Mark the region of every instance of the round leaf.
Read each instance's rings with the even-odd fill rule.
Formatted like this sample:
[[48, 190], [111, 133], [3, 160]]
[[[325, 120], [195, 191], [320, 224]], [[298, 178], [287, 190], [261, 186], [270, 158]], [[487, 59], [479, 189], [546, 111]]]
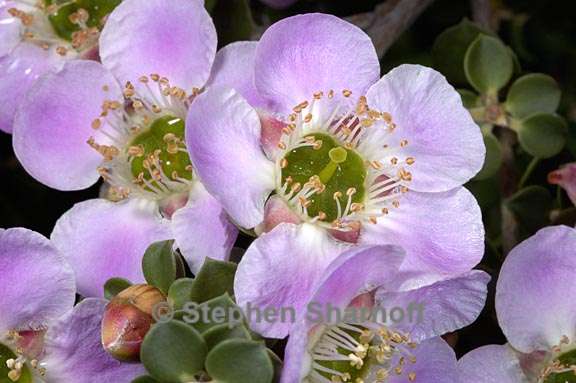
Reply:
[[209, 349], [211, 349], [220, 343], [227, 340], [232, 339], [241, 339], [250, 340], [251, 338], [249, 331], [243, 325], [239, 325], [231, 327], [227, 324], [223, 324], [211, 328], [202, 334], [207, 344]]
[[507, 47], [497, 38], [485, 35], [479, 35], [470, 46], [467, 51], [465, 56], [464, 65], [466, 76], [471, 85], [477, 90], [482, 93], [489, 94], [494, 94], [508, 83], [512, 75], [514, 66], [512, 57]]
[[168, 301], [174, 310], [179, 310], [183, 307], [185, 303], [191, 301], [191, 297], [192, 287], [195, 281], [191, 278], [182, 278], [176, 280], [170, 287], [168, 293]]
[[484, 164], [481, 170], [475, 177], [476, 180], [481, 180], [489, 178], [496, 174], [500, 168], [502, 160], [502, 153], [501, 146], [497, 138], [491, 133], [487, 133], [483, 136], [486, 149], [486, 155]]
[[104, 285], [104, 295], [106, 299], [110, 300], [119, 293], [132, 285], [132, 283], [124, 278], [110, 278]]
[[523, 76], [516, 80], [511, 87], [508, 93], [506, 103], [506, 108], [515, 118], [524, 118], [537, 113], [552, 113], [556, 111], [560, 102], [561, 92], [555, 80], [551, 77], [544, 74], [535, 73]]
[[142, 362], [151, 376], [158, 380], [168, 383], [176, 383], [194, 381], [194, 375], [203, 370], [207, 349], [206, 343], [200, 334], [193, 328], [184, 323], [173, 320], [168, 322], [155, 324], [145, 338], [142, 344], [141, 355]]
[[556, 115], [540, 113], [531, 116], [521, 121], [518, 127], [519, 141], [523, 149], [534, 157], [543, 158], [549, 158], [559, 153], [563, 148], [566, 142], [567, 130], [567, 125], [563, 118]]
[[142, 267], [145, 278], [148, 283], [156, 287], [165, 294], [167, 294], [170, 286], [173, 283], [177, 276], [177, 266], [176, 255], [173, 250], [174, 240], [168, 241], [161, 241], [151, 244], [145, 252], [142, 262]]
[[202, 267], [196, 276], [192, 289], [190, 299], [195, 302], [201, 303], [222, 295], [226, 293], [233, 295], [233, 290], [234, 278], [237, 266], [233, 263], [206, 258]]
[[465, 89], [459, 89], [456, 91], [460, 94], [462, 101], [462, 102], [465, 108], [470, 109], [476, 107], [481, 106], [480, 98], [475, 92]]
[[468, 19], [463, 19], [460, 23], [445, 30], [437, 37], [432, 49], [432, 56], [435, 68], [445, 75], [450, 82], [454, 84], [465, 84], [467, 80], [464, 70], [464, 58], [468, 48], [478, 35], [486, 32]]
[[259, 342], [237, 339], [233, 339], [222, 342], [212, 349], [206, 360], [206, 369], [208, 373], [212, 378], [220, 383], [271, 383], [274, 375], [274, 367], [265, 345]]
[[131, 383], [159, 383], [158, 381], [149, 376], [141, 376], [133, 380], [132, 381]]

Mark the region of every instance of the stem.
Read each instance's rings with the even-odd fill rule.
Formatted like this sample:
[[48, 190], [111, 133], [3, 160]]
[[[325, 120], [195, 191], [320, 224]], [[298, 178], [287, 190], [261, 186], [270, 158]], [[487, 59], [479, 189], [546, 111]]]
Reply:
[[522, 189], [525, 184], [536, 167], [539, 163], [540, 159], [536, 157], [534, 157], [529, 164], [520, 180], [518, 187], [518, 189]]
[[377, 5], [373, 11], [365, 13], [353, 15], [345, 19], [356, 25], [365, 31], [372, 39], [379, 57], [382, 58], [385, 53], [397, 40], [404, 31], [408, 29], [423, 11], [435, 1], [433, 0], [388, 0], [381, 4]]

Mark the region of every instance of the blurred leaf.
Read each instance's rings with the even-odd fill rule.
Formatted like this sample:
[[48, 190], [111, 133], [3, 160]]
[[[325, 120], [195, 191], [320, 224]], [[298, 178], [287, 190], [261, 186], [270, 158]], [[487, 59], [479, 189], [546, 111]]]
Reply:
[[158, 381], [149, 376], [141, 376], [133, 380], [132, 381], [131, 383], [159, 383]]
[[533, 185], [525, 188], [519, 191], [509, 198], [505, 203], [507, 208], [516, 216], [519, 226], [525, 230], [527, 235], [532, 234], [549, 223], [549, 217], [553, 204], [553, 198], [548, 190], [541, 186]]
[[219, 48], [235, 41], [246, 40], [250, 40], [254, 23], [248, 0], [227, 0], [225, 1], [218, 1], [213, 9], [212, 15], [218, 32], [218, 40]]
[[478, 94], [474, 92], [467, 89], [457, 89], [457, 91], [460, 95], [461, 96], [464, 107], [468, 109], [481, 106], [481, 99]]
[[207, 346], [201, 335], [193, 328], [182, 322], [171, 320], [173, 321], [155, 324], [146, 336], [142, 344], [141, 359], [148, 372], [156, 379], [168, 383], [176, 383], [194, 381], [194, 375], [203, 369], [207, 351]]
[[281, 377], [282, 370], [283, 364], [282, 360], [272, 351], [268, 348], [268, 354], [273, 365], [274, 371], [273, 383], [274, 382], [279, 382]]
[[232, 296], [234, 293], [233, 283], [237, 265], [233, 263], [215, 260], [210, 258], [206, 258], [202, 267], [195, 278], [190, 297], [193, 302], [201, 303], [219, 296], [227, 292]]
[[561, 96], [561, 92], [555, 80], [550, 76], [538, 73], [533, 73], [521, 77], [514, 82], [508, 93], [506, 103], [506, 108], [515, 118], [524, 118], [536, 113], [554, 113], [558, 107]]
[[478, 180], [473, 180], [466, 184], [466, 188], [472, 192], [476, 198], [480, 206], [483, 211], [487, 210], [491, 207], [498, 206], [499, 208], [500, 202], [500, 192], [498, 186], [498, 184], [494, 178], [488, 178], [490, 179]]
[[202, 334], [205, 340], [209, 350], [210, 350], [217, 345], [222, 342], [229, 339], [240, 339], [251, 340], [250, 334], [246, 327], [242, 325], [230, 326], [227, 324], [220, 324], [222, 325], [215, 326], [209, 329]]
[[233, 339], [222, 342], [209, 353], [206, 362], [206, 369], [209, 375], [215, 380], [221, 383], [271, 383], [274, 375], [274, 367], [266, 348], [262, 343], [247, 340]]
[[496, 137], [490, 132], [483, 133], [484, 142], [486, 149], [486, 155], [484, 164], [482, 168], [478, 174], [473, 179], [479, 180], [483, 180], [491, 177], [497, 173], [500, 168], [502, 161], [502, 152], [500, 143]]
[[168, 293], [168, 301], [174, 310], [181, 310], [185, 303], [191, 301], [192, 285], [193, 287], [194, 281], [192, 278], [182, 278], [176, 280], [170, 287]]
[[572, 227], [576, 226], [576, 207], [572, 207], [559, 211], [555, 211], [553, 215], [553, 220], [552, 225], [564, 225]]
[[484, 94], [496, 94], [498, 90], [505, 86], [511, 78], [513, 71], [513, 59], [507, 47], [497, 38], [485, 35], [479, 35], [470, 46], [466, 53], [464, 61], [464, 66], [467, 79], [475, 89]]
[[517, 129], [519, 141], [523, 149], [531, 155], [542, 159], [551, 157], [559, 153], [563, 148], [566, 142], [567, 136], [567, 125], [564, 119], [557, 115], [542, 113], [531, 115], [531, 116], [523, 120], [518, 124]]
[[206, 10], [210, 13], [212, 13], [218, 1], [219, 0], [205, 0], [205, 6]]
[[167, 294], [171, 285], [177, 277], [177, 264], [176, 255], [173, 249], [174, 245], [173, 239], [168, 241], [161, 241], [151, 244], [145, 252], [142, 263], [142, 267], [145, 278], [148, 284], [155, 286], [165, 294]]
[[110, 300], [119, 293], [132, 285], [131, 282], [123, 278], [112, 278], [105, 282], [104, 287], [104, 295], [106, 299]]
[[489, 34], [466, 18], [458, 24], [447, 29], [439, 35], [434, 43], [432, 50], [432, 55], [435, 68], [445, 75], [449, 81], [454, 84], [467, 84], [467, 79], [464, 70], [464, 58], [467, 50], [471, 43], [476, 39], [479, 34]]

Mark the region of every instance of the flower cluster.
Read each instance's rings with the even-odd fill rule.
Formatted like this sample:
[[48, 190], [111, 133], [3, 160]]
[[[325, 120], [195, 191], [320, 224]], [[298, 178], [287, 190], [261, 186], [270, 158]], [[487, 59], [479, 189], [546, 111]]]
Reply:
[[[0, 279], [4, 288], [0, 303], [0, 382], [202, 382], [213, 381], [270, 383], [415, 382], [435, 383], [476, 382], [573, 381], [576, 366], [573, 300], [576, 230], [566, 227], [546, 228], [517, 247], [506, 259], [497, 284], [496, 306], [499, 320], [510, 345], [479, 348], [459, 360], [443, 336], [473, 323], [485, 305], [490, 275], [476, 268], [484, 253], [485, 234], [481, 210], [474, 196], [463, 186], [482, 169], [486, 151], [482, 131], [463, 104], [460, 95], [438, 71], [421, 65], [400, 65], [381, 77], [379, 59], [371, 39], [359, 28], [330, 14], [312, 13], [285, 18], [268, 27], [258, 41], [233, 42], [217, 51], [217, 30], [202, 0], [51, 1], [0, 0], [0, 129], [12, 133], [14, 151], [23, 168], [40, 183], [61, 191], [83, 190], [101, 181], [100, 197], [76, 204], [57, 221], [49, 239], [24, 228], [0, 230]], [[227, 328], [211, 322], [186, 324], [181, 315], [187, 300], [212, 308], [251, 306], [263, 311], [290, 308], [296, 314], [293, 321], [266, 320]], [[339, 310], [370, 310], [368, 318], [312, 321], [305, 311], [312, 304]], [[288, 338], [283, 365], [273, 377], [274, 357], [259, 338]], [[390, 320], [380, 315], [386, 307], [423, 307], [419, 321]], [[573, 198], [573, 168], [569, 166], [550, 174], [550, 181], [566, 187]], [[254, 238], [240, 258], [233, 248], [239, 233]], [[293, 2], [267, 0], [270, 6], [282, 8]], [[173, 314], [167, 321], [160, 306]]]

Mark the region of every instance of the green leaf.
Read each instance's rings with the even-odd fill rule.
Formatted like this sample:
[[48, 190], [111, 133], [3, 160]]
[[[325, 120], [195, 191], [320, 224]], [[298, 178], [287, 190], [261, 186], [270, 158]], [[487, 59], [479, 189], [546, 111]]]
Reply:
[[192, 285], [193, 287], [194, 281], [192, 278], [182, 278], [176, 280], [170, 287], [168, 293], [167, 299], [171, 306], [175, 310], [180, 310], [186, 303], [191, 301]]
[[224, 46], [235, 41], [246, 40], [250, 40], [254, 24], [251, 11], [248, 0], [229, 0], [225, 1], [218, 1], [213, 9], [212, 13], [218, 34], [218, 42], [220, 47]]
[[216, 5], [218, 0], [206, 0], [205, 2], [205, 6], [206, 10], [210, 13], [212, 13]]
[[176, 256], [173, 249], [174, 243], [173, 239], [168, 241], [162, 241], [151, 244], [146, 251], [143, 258], [142, 265], [143, 272], [146, 280], [149, 284], [155, 286], [165, 294], [167, 294], [171, 285], [177, 277], [177, 272], [178, 270]]
[[515, 122], [517, 132], [520, 144], [525, 151], [535, 157], [542, 158], [548, 158], [557, 154], [564, 148], [567, 137], [567, 125], [564, 119], [556, 115], [543, 113], [539, 113], [528, 117], [520, 122]]
[[119, 293], [132, 285], [132, 283], [126, 279], [122, 278], [112, 278], [105, 282], [104, 287], [104, 295], [106, 299], [110, 300]]
[[205, 340], [209, 350], [217, 345], [222, 342], [229, 339], [240, 339], [251, 340], [250, 332], [246, 328], [244, 325], [237, 325], [232, 327], [227, 324], [222, 324], [213, 327], [209, 329], [202, 334]]
[[514, 82], [508, 93], [506, 103], [506, 109], [516, 118], [524, 118], [537, 113], [554, 113], [560, 104], [561, 92], [557, 83], [552, 77], [544, 74], [534, 73], [521, 77]]
[[553, 199], [549, 191], [541, 186], [533, 185], [525, 188], [519, 191], [505, 201], [506, 206], [516, 217], [519, 224], [527, 234], [531, 234], [543, 227], [549, 224], [549, 217], [553, 204]]
[[484, 164], [482, 168], [478, 174], [473, 179], [479, 180], [483, 180], [491, 177], [497, 173], [500, 168], [502, 161], [502, 151], [500, 143], [496, 137], [490, 132], [486, 132], [483, 136], [486, 149], [486, 155]]
[[212, 378], [220, 383], [271, 383], [274, 375], [274, 367], [266, 348], [262, 343], [248, 340], [232, 339], [223, 342], [216, 346], [208, 355], [206, 362], [206, 369], [208, 373]]
[[194, 326], [200, 333], [204, 333], [211, 328], [222, 324], [235, 325], [242, 323], [244, 319], [240, 308], [235, 304], [227, 293], [226, 293], [218, 297], [214, 298], [195, 307], [194, 306], [192, 311], [185, 308], [186, 314], [183, 319]]
[[282, 360], [272, 351], [268, 349], [267, 348], [268, 354], [272, 362], [274, 370], [274, 373], [273, 382], [279, 382], [281, 377], [282, 370], [283, 364]]
[[153, 378], [149, 376], [141, 376], [133, 380], [132, 381], [131, 383], [159, 383], [158, 381]]
[[432, 55], [434, 67], [444, 74], [451, 83], [456, 84], [465, 84], [467, 80], [464, 69], [464, 58], [467, 50], [471, 43], [476, 39], [479, 34], [489, 34], [468, 19], [463, 19], [460, 23], [445, 30], [437, 38], [432, 49]]
[[142, 362], [151, 376], [158, 380], [168, 383], [176, 383], [194, 381], [194, 375], [203, 370], [207, 352], [207, 346], [201, 335], [193, 328], [182, 322], [173, 320], [168, 322], [155, 324], [146, 336], [142, 344], [141, 355]]
[[237, 265], [233, 263], [215, 260], [210, 258], [206, 258], [205, 262], [196, 276], [191, 292], [190, 299], [194, 302], [201, 303], [222, 295], [226, 292], [233, 296], [234, 291], [233, 287], [235, 274]]
[[479, 35], [470, 46], [466, 53], [464, 61], [464, 66], [467, 79], [475, 89], [484, 94], [495, 94], [508, 83], [512, 75], [514, 66], [512, 57], [507, 47], [498, 39], [494, 37], [485, 35]]
[[465, 108], [470, 109], [476, 107], [481, 106], [481, 100], [479, 96], [479, 95], [472, 91], [465, 89], [458, 89], [457, 91], [460, 95], [462, 99], [463, 104]]

